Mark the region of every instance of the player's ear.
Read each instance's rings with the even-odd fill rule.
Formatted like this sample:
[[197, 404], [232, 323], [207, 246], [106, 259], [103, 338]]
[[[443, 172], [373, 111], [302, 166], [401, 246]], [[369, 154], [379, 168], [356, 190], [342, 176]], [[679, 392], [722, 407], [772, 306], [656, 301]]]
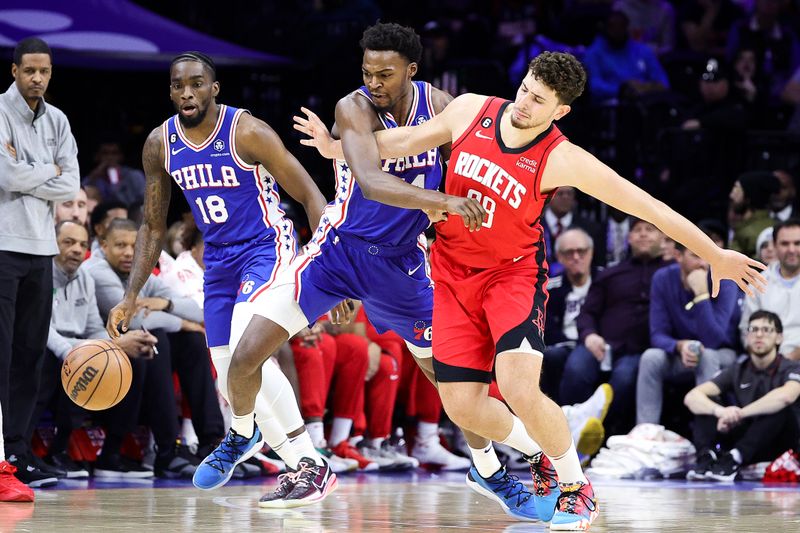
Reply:
[[216, 97], [219, 94], [220, 90], [220, 85], [219, 81], [214, 81], [212, 85], [212, 96]]
[[17, 65], [14, 63], [12, 63], [11, 68], [11, 73], [13, 78], [16, 79], [17, 75]]
[[413, 78], [417, 72], [418, 70], [418, 64], [415, 62], [410, 62], [407, 68], [407, 73], [409, 77], [409, 78]]
[[557, 106], [555, 114], [553, 118], [554, 120], [558, 120], [568, 114], [571, 110], [571, 106], [564, 104], [559, 104], [561, 105]]

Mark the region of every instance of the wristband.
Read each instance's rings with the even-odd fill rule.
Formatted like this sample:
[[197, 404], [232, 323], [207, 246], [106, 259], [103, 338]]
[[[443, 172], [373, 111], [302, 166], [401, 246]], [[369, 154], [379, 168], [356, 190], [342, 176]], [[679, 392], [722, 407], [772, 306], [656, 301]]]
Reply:
[[701, 302], [710, 298], [710, 294], [706, 293], [695, 297], [692, 301], [688, 302], [685, 306], [685, 310], [691, 310], [697, 303]]

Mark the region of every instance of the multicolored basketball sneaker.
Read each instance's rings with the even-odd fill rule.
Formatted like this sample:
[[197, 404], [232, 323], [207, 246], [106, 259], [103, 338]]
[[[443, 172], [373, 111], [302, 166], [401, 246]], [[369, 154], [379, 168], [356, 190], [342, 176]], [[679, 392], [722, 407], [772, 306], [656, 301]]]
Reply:
[[565, 531], [587, 531], [599, 513], [598, 505], [590, 483], [578, 482], [570, 485], [560, 484], [561, 491], [550, 526], [550, 530]]
[[546, 522], [550, 521], [554, 515], [558, 498], [561, 492], [559, 486], [556, 472], [549, 458], [544, 453], [540, 452], [531, 456], [523, 455], [530, 465], [530, 469], [533, 480], [533, 499], [540, 519]]
[[322, 501], [337, 488], [337, 479], [324, 457], [322, 459], [323, 465], [317, 465], [313, 459], [305, 457], [299, 461], [297, 471], [293, 477], [294, 486], [291, 491], [283, 500], [283, 508], [289, 508], [303, 506]]
[[278, 476], [278, 485], [273, 491], [262, 496], [258, 503], [259, 507], [277, 509], [285, 508], [285, 499], [292, 491], [296, 484], [297, 472], [289, 471]]
[[236, 466], [250, 458], [263, 447], [264, 441], [260, 431], [254, 422], [254, 431], [252, 437], [248, 438], [237, 433], [231, 428], [225, 438], [203, 461], [197, 468], [193, 476], [193, 483], [195, 487], [204, 490], [210, 490], [218, 488], [228, 482], [232, 476]]
[[533, 496], [519, 480], [517, 476], [509, 475], [504, 466], [489, 478], [482, 477], [473, 465], [467, 473], [466, 483], [474, 491], [499, 503], [506, 514], [518, 519], [532, 521], [540, 519], [533, 501]]

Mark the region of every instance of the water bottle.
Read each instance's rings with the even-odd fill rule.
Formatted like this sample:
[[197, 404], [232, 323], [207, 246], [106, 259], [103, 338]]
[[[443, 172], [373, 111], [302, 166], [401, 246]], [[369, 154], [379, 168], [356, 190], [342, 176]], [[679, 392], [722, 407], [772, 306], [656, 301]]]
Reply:
[[611, 348], [609, 344], [605, 344], [605, 353], [603, 358], [600, 363], [600, 370], [604, 372], [610, 372], [612, 369], [612, 353]]
[[696, 340], [694, 340], [689, 342], [688, 346], [688, 350], [698, 358], [698, 362], [702, 352], [702, 343]]

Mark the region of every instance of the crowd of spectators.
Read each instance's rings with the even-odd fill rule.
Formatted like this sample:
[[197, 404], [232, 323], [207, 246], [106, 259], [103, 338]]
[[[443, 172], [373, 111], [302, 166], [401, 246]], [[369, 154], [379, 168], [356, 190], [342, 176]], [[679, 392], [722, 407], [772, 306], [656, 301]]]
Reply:
[[[267, 1], [250, 20], [276, 39], [275, 49], [306, 63], [325, 84], [285, 79], [285, 105], [310, 104], [329, 117], [335, 100], [352, 88], [342, 69], [357, 71], [358, 54], [349, 51], [365, 26], [380, 17], [414, 25], [424, 38], [425, 53], [418, 76], [456, 95], [468, 91], [509, 95], [531, 57], [544, 49], [570, 51], [582, 59], [589, 73], [588, 92], [562, 127], [567, 134], [694, 221], [721, 246], [729, 246], [768, 263], [766, 293], [746, 296], [731, 283], [723, 283], [718, 298], [710, 298], [708, 265], [645, 221], [632, 219], [565, 186], [556, 193], [541, 217], [551, 274], [542, 386], [561, 406], [588, 401], [599, 384], [610, 383], [615, 395], [605, 423], [605, 435], [627, 433], [636, 423], [663, 423], [690, 437], [694, 426], [699, 463], [692, 476], [705, 480], [716, 462], [741, 464], [798, 443], [752, 443], [753, 428], [779, 427], [798, 433], [797, 395], [792, 383], [800, 377], [800, 231], [796, 190], [800, 156], [795, 135], [800, 129], [800, 45], [797, 6], [785, 0], [641, 0], [479, 3], [441, 0], [426, 10], [409, 10], [389, 2], [310, 1], [307, 12]], [[0, 299], [0, 390], [6, 462], [0, 462], [0, 477], [11, 472], [32, 487], [52, 485], [59, 476], [88, 477], [86, 465], [77, 463], [75, 432], [97, 423], [105, 429], [92, 471], [97, 478], [185, 477], [225, 432], [228, 406], [218, 397], [203, 335], [203, 241], [179, 201], [173, 202], [173, 224], [159, 266], [141, 294], [142, 314], [119, 342], [134, 364], [134, 383], [123, 403], [94, 417], [69, 402], [58, 384], [60, 361], [81, 339], [106, 337], [102, 326], [110, 308], [120, 300], [131, 264], [145, 186], [138, 164], [125, 165], [124, 142], [112, 136], [75, 141], [65, 115], [43, 100], [52, 69], [35, 63], [28, 72], [14, 56], [15, 80], [0, 101], [0, 156], [0, 282], [5, 298]], [[311, 437], [341, 471], [410, 468], [422, 462], [464, 469], [470, 462], [440, 446], [441, 403], [398, 338], [373, 331], [362, 309], [355, 324], [343, 328], [324, 323], [287, 343], [275, 358], [293, 381]], [[713, 451], [719, 435], [707, 427], [708, 416], [718, 418], [717, 431], [729, 437], [747, 416], [759, 421], [725, 454]], [[774, 365], [781, 370], [748, 398], [726, 394], [748, 374], [771, 372]], [[139, 442], [144, 462], [124, 444], [140, 422], [150, 429], [153, 443]], [[243, 30], [231, 36], [224, 16], [212, 32], [261, 49]], [[240, 465], [239, 478], [277, 467], [266, 457], [256, 464]], [[45, 142], [19, 134], [24, 120], [51, 133]], [[775, 409], [740, 412], [780, 388]], [[95, 146], [88, 172], [79, 173], [77, 146]], [[187, 1], [154, 10], [189, 9], [174, 16], [201, 17]], [[766, 336], [775, 350], [766, 366], [760, 356]], [[318, 45], [293, 48], [297, 36], [313, 38]], [[324, 191], [330, 181], [323, 167], [316, 177]], [[400, 426], [416, 435], [406, 447]], [[56, 427], [49, 440], [41, 426]]]

